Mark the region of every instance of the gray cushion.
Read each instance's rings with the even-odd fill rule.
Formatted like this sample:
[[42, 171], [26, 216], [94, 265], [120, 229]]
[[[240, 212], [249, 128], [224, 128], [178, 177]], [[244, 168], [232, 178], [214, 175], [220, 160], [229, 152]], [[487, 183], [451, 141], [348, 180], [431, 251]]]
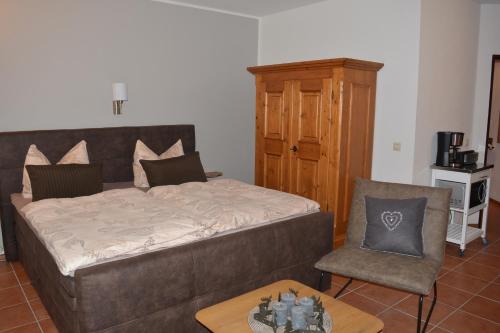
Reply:
[[366, 226], [365, 237], [361, 247], [367, 249], [421, 257], [423, 256], [423, 248], [422, 231], [427, 198], [401, 199], [397, 199], [377, 198], [369, 196], [365, 196], [366, 216]]

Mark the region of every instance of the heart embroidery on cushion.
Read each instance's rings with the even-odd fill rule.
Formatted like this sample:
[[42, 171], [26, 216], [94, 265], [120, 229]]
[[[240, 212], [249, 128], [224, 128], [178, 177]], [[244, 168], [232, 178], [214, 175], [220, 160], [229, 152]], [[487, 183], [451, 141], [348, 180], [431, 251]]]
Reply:
[[385, 226], [389, 231], [394, 231], [402, 221], [403, 219], [403, 215], [401, 212], [397, 211], [390, 212], [388, 211], [384, 211], [381, 215], [381, 219]]

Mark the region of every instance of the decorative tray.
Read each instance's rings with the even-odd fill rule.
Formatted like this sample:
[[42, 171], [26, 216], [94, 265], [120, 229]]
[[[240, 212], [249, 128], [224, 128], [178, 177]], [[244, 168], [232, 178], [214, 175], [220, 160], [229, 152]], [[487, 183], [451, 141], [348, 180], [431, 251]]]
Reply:
[[[256, 306], [249, 312], [248, 317], [248, 323], [251, 329], [255, 333], [274, 333], [273, 328], [255, 319], [254, 320], [254, 315], [259, 312], [259, 306]], [[325, 333], [331, 333], [332, 331], [333, 324], [331, 316], [325, 311], [323, 315], [323, 327]], [[276, 333], [285, 333], [285, 327], [282, 326], [277, 329]], [[309, 328], [313, 330], [317, 328], [313, 325]], [[298, 332], [309, 332], [304, 330]], [[268, 319], [272, 318], [270, 315]]]

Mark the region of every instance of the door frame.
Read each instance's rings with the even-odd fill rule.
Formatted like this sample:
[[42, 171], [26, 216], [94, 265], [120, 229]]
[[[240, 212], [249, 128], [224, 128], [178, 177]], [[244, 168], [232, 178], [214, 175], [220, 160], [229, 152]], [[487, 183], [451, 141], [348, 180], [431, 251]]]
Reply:
[[[493, 92], [493, 87], [495, 75], [495, 64], [497, 61], [500, 62], [500, 55], [494, 55], [492, 56], [491, 69], [490, 90], [489, 99], [488, 116], [487, 123], [487, 128], [485, 142], [485, 146], [484, 163], [486, 166], [488, 153], [489, 152], [488, 147], [488, 140], [490, 132], [491, 110], [492, 106]], [[497, 137], [492, 139], [497, 140]]]

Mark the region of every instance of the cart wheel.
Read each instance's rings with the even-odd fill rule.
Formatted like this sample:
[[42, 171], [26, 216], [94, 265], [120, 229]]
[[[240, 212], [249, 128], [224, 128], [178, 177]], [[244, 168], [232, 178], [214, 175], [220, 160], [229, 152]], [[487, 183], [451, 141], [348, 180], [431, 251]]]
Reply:
[[483, 246], [484, 245], [485, 246], [489, 244], [489, 241], [485, 238], [481, 238]]
[[460, 257], [464, 257], [465, 253], [465, 250], [459, 249], [459, 255]]

